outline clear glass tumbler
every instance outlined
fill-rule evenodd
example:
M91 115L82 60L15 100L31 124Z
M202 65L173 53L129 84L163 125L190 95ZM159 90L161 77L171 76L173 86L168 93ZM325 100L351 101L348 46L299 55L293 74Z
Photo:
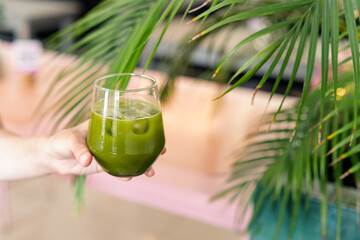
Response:
M144 75L128 74L114 74L101 77L95 81L92 99L91 112L87 142L89 149L103 169L109 174L120 177L130 177L143 174L150 167L160 154L164 147L165 143L164 130L158 91L157 83L155 79Z

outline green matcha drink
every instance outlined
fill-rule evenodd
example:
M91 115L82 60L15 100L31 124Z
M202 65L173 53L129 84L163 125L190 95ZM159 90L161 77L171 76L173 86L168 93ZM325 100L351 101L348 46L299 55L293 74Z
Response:
M119 91L118 94L110 95L93 103L92 108L87 141L89 149L103 169L107 172L112 175L123 177L129 177L143 174L152 165L163 149L165 143L162 116L159 104L153 103L139 99L127 97Z

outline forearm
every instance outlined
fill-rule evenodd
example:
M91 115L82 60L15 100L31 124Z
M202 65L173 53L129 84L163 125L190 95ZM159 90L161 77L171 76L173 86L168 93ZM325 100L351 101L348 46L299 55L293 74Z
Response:
M49 174L50 172L47 168L42 165L40 159L42 158L40 149L44 137L21 137L11 133L3 129L0 129L0 180L14 180L33 177Z

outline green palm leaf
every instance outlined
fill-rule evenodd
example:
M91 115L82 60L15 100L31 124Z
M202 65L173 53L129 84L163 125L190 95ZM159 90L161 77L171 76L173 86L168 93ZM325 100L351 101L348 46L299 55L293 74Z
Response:
M313 2L315 0L296 0L298 1L294 1L283 3L278 3L267 6L254 8L228 17L221 21L213 25L207 29L203 31L194 37L193 40L194 40L199 37L203 36L216 29L228 24L239 21L255 17L264 16L283 12L303 7L307 6Z
M321 103L320 112L320 119L323 119L325 104L325 97L327 89L328 80L328 76L329 54L329 4L327 0L323 1L322 2L322 8L321 37L321 45L322 49L321 54L321 98L320 105ZM322 121L320 121L319 132L319 142L321 142Z
M320 4L318 1L315 6L314 13L312 18L313 22L311 29L310 36L310 41L308 55L308 59L307 63L306 72L301 99L301 101L299 105L298 113L301 113L307 96L310 83L314 68L315 62L315 57L317 45L317 41L319 25L320 15ZM300 117L301 114L298 114L298 115L295 126L295 131L298 124Z
M331 0L330 16L330 20L331 28L330 26L331 40L331 50L332 66L334 91L334 95L335 101L334 99L335 105L335 110L337 110L337 92L338 72L338 55L339 35L339 27L338 6L338 1L336 0Z
M341 164L337 164L333 169L335 181L336 201L337 208L336 231L336 240L340 239L341 235L341 202L342 204L341 197L341 189L342 183L340 179L340 177L342 170L342 166ZM331 145L333 146L337 144L339 140L339 136L334 136L331 141ZM337 120L338 121L333 121L333 125L332 128L335 129L339 129L339 121ZM338 151L335 151L332 155L332 161L336 161L334 160L337 159L338 155ZM334 82L334 84L338 84L335 81Z
M298 20L298 18L294 18L286 21L275 24L258 31L251 35L246 38L236 45L224 58L218 66L214 73L213 78L215 77L222 67L235 52L242 46L258 38L273 32L291 24ZM291 35L290 33L289 36Z
M287 35L282 45L273 61L271 65L258 84L255 89L252 99L252 104L254 103L254 99L256 95L256 94L262 87L270 76L273 71L278 63L288 44L294 29L294 27Z
M176 14L179 10L182 5L184 4L185 0L180 0L182 1L172 1L170 5L169 5L167 9L171 10L172 8L172 11L162 32L149 57L143 71L145 72L155 55L157 49L163 37L171 22L174 18ZM166 12L162 15L166 16L167 15ZM177 3L176 5L174 4ZM190 5L189 6L190 8Z
M353 62L354 76L355 96L353 105L354 109L354 122L358 121L357 120L358 97L359 95L358 90L359 89L360 73L359 56L358 38L355 21L354 11L352 3L352 1L348 0L343 0L345 15L346 22L348 30L350 43L351 45L352 60ZM353 134L356 128L356 126L354 123L353 128Z
M282 101L278 109L277 113L274 114L273 121L274 122L276 118L278 113L281 109L285 100L291 89L293 83L295 79L300 63L303 53L307 37L310 24L310 14L307 14L302 30L302 34L300 40L298 49L294 65L292 74L290 79L285 93Z
M244 66L257 60L262 56L260 55L266 54L262 59L243 76L237 82L218 97L215 99L218 99L222 97L232 90L248 81L271 57L277 49L281 44L285 37L286 36L283 36L265 48L257 54L250 59L249 59L247 63L246 63L233 75L229 81L229 83L230 83L238 77L245 68Z
M201 18L207 17L207 16L216 11L217 11L222 8L231 5L233 8L234 4L239 4L239 3L247 0L226 0L222 2L205 11L197 16L190 21L193 22Z
M301 27L302 21L300 25L299 23L296 27L296 29L294 34L292 37L292 41L291 41L286 54L282 63L282 65L278 75L272 89L272 91L268 101L266 110L270 103L270 102L276 91L286 68L292 54L296 41L301 29ZM278 112L277 114L279 114L279 110ZM278 109L280 110L282 109Z

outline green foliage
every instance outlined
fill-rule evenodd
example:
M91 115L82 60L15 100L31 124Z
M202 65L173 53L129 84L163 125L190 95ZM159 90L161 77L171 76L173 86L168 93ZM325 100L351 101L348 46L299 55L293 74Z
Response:
M341 170L347 166L352 166L346 172L351 173L358 170L360 148L356 146L349 146L352 140L353 113L351 104L356 95L352 86L353 74L344 74L339 77L338 85L340 90L338 96L338 115L334 113L335 95L332 89L326 95L323 108L319 103L322 93L322 88L315 88L308 96L304 103L301 99L295 106L279 112L277 120L272 123L272 130L266 131L274 113L269 114L260 127L260 131L248 136L249 144L244 147L233 166L229 180L229 187L214 197L215 199L229 195L231 199L236 194L240 198L245 196L238 193L248 184L255 183L264 189L256 203L253 218L250 227L254 227L255 220L266 198L281 200L280 210L276 234L279 233L282 222L282 217L289 201L293 202L291 222L290 238L294 231L301 198L304 193L308 199L314 192L321 191L321 217L323 225L323 235L326 235L326 225L328 197L326 190L326 186L329 180L334 181L336 186L336 200L339 207L342 203L341 187L344 183L344 176L340 177ZM314 125L318 120L322 110L326 116L322 119L323 129L323 135L328 137L318 144L318 132L321 124ZM300 118L297 117L299 104L304 108ZM246 179L247 175L256 175L258 178ZM359 136L360 132L357 128L353 137ZM294 125L297 124L297 131L292 135ZM356 174L348 177L356 181ZM341 223L338 217L338 232ZM343 133L341 142L338 138ZM348 157L354 156L353 161ZM277 240L277 234L273 237ZM263 170L265 165L267 169Z
M358 113L358 103L360 74L359 57L359 28L356 24L354 9L360 10L360 0L342 0L230 0L218 1L204 1L203 6L209 7L191 20L194 31L193 35L185 40L190 44L181 44L183 53L173 57L178 66L170 69L172 73L163 91L164 95L170 91L176 77L188 62L194 49L206 38L227 27L234 28L253 18L260 18L270 20L271 24L239 41L219 62L213 77L227 76L226 71L238 52L248 44L264 36L271 36L272 42L249 58L228 80L229 87L219 98L248 81L270 61L270 66L266 71L254 92L253 101L257 92L266 82L276 67L280 68L269 99L269 104L276 91L286 69L291 67L291 76L282 102L277 111L272 114L264 126L273 128L269 132L264 131L248 136L255 141L247 147L246 158L241 157L234 163L229 181L230 187L213 198L216 199L231 194L230 202L234 202L240 197L243 190L250 189L253 184L260 184L264 186L264 191L258 199L254 213L255 218L268 193L275 199L281 199L279 226L287 203L293 202L291 229L293 234L301 194L306 193L308 197L318 185L322 196L322 214L323 232L325 236L326 206L328 202L326 186L329 177L333 172L337 195L337 205L341 204L341 195L342 178L360 170L360 165L357 158L360 149L356 144L360 135ZM49 42L50 49L61 50L65 53L76 54L77 58L71 69L64 70L63 75L52 82L42 102L51 104L42 104L38 107L45 113L41 118L54 119L53 129L63 126L70 126L78 123L88 116L92 82L99 74L129 72L133 72L141 57L147 58L144 71L149 66L166 31L174 18L187 1L143 0L105 0L85 16L67 29L53 36ZM283 102L290 92L301 63L306 63L306 69L302 95L298 105L290 109L282 109ZM316 62L317 48L321 53L321 87L310 94L309 89ZM162 27L161 33L148 57L143 56L143 51L151 36L158 27ZM338 77L338 68L343 64L352 59L353 74ZM352 56L338 63L338 55L349 47ZM195 1L188 1L183 20ZM339 86L346 91L346 95L338 95ZM332 82L329 84L329 69L332 70ZM83 178L78 186L83 189L85 182ZM342 165L344 161L350 164L346 170ZM339 50L339 44L345 41L345 47ZM77 196L82 196L82 189L77 189ZM329 55L333 66L329 67ZM338 217L338 230L341 223ZM328 168L330 161L332 166Z

